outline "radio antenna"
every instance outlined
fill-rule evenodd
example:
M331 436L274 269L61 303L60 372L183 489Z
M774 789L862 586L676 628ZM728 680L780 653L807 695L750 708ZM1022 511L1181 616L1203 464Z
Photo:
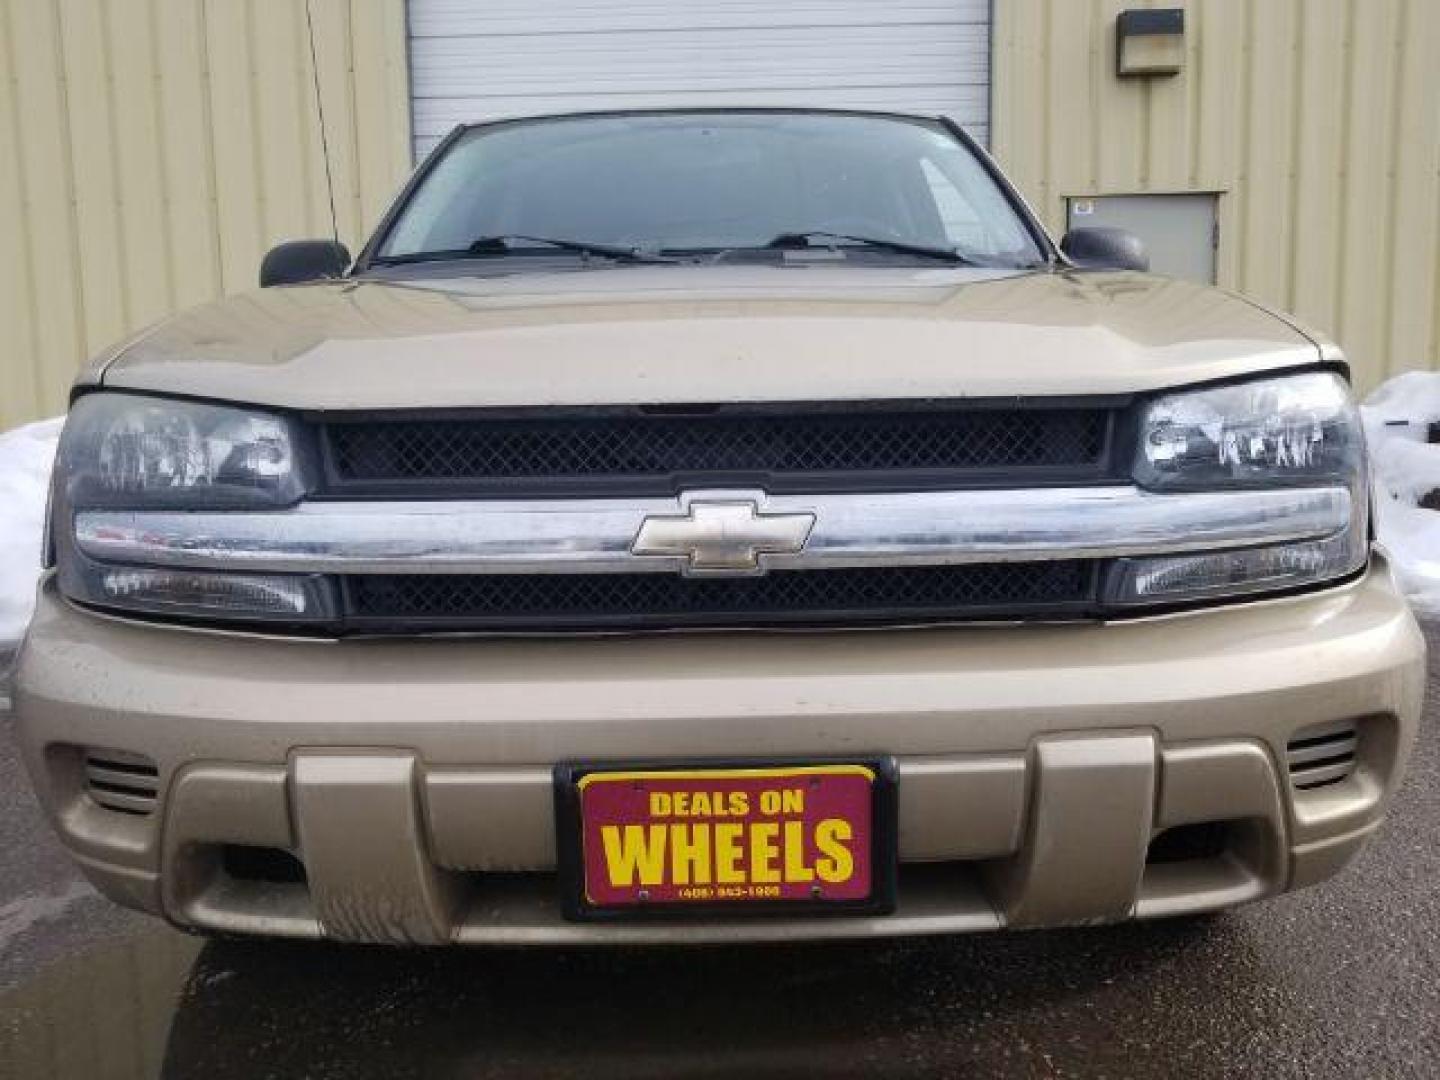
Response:
M334 187L328 142L328 137L319 78L311 0L306 0L305 9L310 56L312 63L312 77L322 145L322 155L324 162L329 209L333 238L339 243L338 219L336 212Z

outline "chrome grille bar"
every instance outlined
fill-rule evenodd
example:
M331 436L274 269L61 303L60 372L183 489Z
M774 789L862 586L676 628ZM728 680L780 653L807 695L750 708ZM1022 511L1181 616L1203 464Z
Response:
M687 572L690 564L682 554L638 554L634 547L646 520L688 514L696 504L749 503L759 517L812 514L815 522L799 551L757 552L755 570L941 565L1158 555L1320 539L1343 530L1351 518L1351 495L1343 487L1159 494L1124 486L872 494L770 495L755 491L693 491L671 499L311 502L277 512L84 511L76 517L76 542L85 556L107 562L172 567L348 574L600 573Z

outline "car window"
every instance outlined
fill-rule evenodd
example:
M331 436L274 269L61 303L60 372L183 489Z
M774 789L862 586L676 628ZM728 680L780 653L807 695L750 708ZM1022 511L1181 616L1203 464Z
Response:
M1031 263L1041 257L1021 219L976 156L939 124L895 118L809 113L668 113L557 118L475 128L451 144L401 211L378 253L384 258L463 250L479 238L498 236L547 237L664 251L700 251L763 246L779 234L824 231L954 249L988 263Z
M978 181L966 184L958 183L932 159L926 158L920 164L947 239L962 250L1000 254L1024 249L1028 239L1020 221L1007 211L1008 206L985 200L1000 200L1001 196L992 186ZM978 171L979 165L972 161L969 165ZM963 162L959 165L962 171L967 171Z

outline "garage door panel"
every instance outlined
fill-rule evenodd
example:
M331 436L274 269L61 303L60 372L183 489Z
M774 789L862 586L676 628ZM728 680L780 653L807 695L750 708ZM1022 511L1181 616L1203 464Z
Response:
M594 92L739 89L843 88L847 86L985 84L987 72L979 46L985 35L984 27L899 27L835 29L822 42L805 30L777 31L760 40L747 31L726 30L697 35L680 32L644 35L644 52L636 47L636 35L566 35L514 37L478 62L467 41L439 40L415 41L413 92L417 98L453 96L482 97L501 87L510 95L547 92L555 86L554 66L563 65L566 81Z
M504 117L583 110L727 105L860 108L951 115L983 142L988 136L989 60L989 0L800 0L790 4L751 0L630 0L559 0L541 5L523 0L410 0L412 106L416 152L423 155L455 124Z
M984 26L989 22L989 0L790 0L710 0L709 4L678 0L622 3L615 0L571 0L543 4L533 0L411 0L410 30L413 37L481 36L735 28L764 29L782 27L821 28L851 25L945 24L966 23Z

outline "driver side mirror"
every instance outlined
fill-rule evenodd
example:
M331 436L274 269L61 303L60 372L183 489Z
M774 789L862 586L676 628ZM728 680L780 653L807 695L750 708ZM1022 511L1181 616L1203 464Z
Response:
M262 260L259 279L261 288L344 276L352 258L345 245L333 240L300 240L282 243L271 249Z
M1150 259L1143 243L1137 236L1125 230L1111 227L1074 228L1066 233L1061 243L1061 251L1081 269L1130 270L1144 272L1150 270Z

